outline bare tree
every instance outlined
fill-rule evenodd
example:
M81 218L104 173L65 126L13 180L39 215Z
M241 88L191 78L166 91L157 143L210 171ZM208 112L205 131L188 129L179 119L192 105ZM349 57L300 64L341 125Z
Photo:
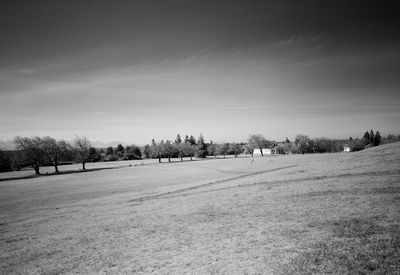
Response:
M45 154L48 160L52 163L55 168L55 172L57 173L59 172L58 168L59 162L66 154L69 149L70 146L65 141L61 140L62 141L56 141L54 138L47 136L42 139L42 147Z
M152 139L151 152L151 157L154 158L158 158L159 163L161 163L161 154L162 156L161 147L159 143L158 145L154 139Z
M142 149L142 154L144 158L150 158L151 154L151 148L149 144L145 145Z
M190 160L193 160L193 157L195 153L195 147L193 146L188 142L183 142L181 146L182 154L184 156L190 157Z
M227 154L228 154L230 146L229 147L229 143L222 143L224 144L219 144L217 147L217 153L218 155L222 155L225 160Z
M176 150L175 146L174 146L170 140L167 140L164 145L164 150L168 158L168 162L171 162L171 156L173 156L175 154Z
M213 156L215 157L213 158L216 158L217 152L217 146L214 142L213 144L213 140L212 142L211 140L207 150L208 151L208 155Z
M80 137L76 136L76 138L74 141L75 148L77 153L78 160L82 163L82 169L85 170L86 170L85 165L90 155L90 146L91 148L90 141L85 137Z
M310 138L306 135L296 135L293 145L298 152L303 154L306 153L311 152L311 142Z
M230 144L230 150L234 155L236 159L240 153L241 154L243 151L243 150L242 146L238 143L234 143Z
M14 139L14 144L16 145L16 149L21 151L22 152L23 160L30 164L35 171L36 174L40 174L39 170L41 162L43 161L44 153L43 149L42 148L42 142L41 138L37 137L30 138L17 136Z
M183 143L175 143L175 145L174 145L178 154L178 156L181 160L182 161L183 161L183 157L185 157L185 153L184 150L185 144Z
M182 142L182 140L180 134L177 134L177 136L174 143L175 151L176 151L178 156L181 160L182 161L183 161L183 157L185 156L183 148L184 146Z

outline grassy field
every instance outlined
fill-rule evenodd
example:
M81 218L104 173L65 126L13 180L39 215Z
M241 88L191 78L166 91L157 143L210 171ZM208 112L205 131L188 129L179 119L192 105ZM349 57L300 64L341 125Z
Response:
M120 168L81 173L34 177L30 179L0 181L0 273L5 274L118 273L195 274L270 274L351 273L400 274L400 143L393 143L354 153L321 154L211 160L157 164L153 162L135 166L113 164Z

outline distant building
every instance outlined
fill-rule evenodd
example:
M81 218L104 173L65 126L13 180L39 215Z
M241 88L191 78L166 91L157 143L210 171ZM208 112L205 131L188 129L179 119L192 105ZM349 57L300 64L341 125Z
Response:
M254 149L253 152L253 156L269 155L271 155L271 149L262 149L262 154L260 149Z
M349 145L344 145L343 148L344 148L344 152L351 152L351 149Z
M283 150L282 149L278 147L273 147L275 148L266 148L262 149L262 155L260 149L254 149L253 154L253 156L270 155L276 155L283 154Z
M292 143L290 142L279 142L274 144L276 145L272 148L266 148L262 149L262 155L260 149L254 149L253 152L253 156L270 155L279 155L288 154L292 153Z

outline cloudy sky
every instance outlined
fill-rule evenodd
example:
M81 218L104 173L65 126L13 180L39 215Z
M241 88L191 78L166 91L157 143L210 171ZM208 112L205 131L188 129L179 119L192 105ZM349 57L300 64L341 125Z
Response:
M118 141L141 144L148 143L153 139L174 139L177 133L198 135L202 133L207 140L226 141L245 141L249 134L260 133L269 139L282 140L286 137L292 138L297 134L307 134L312 137L327 137L338 138L359 137L368 129L380 130L383 135L400 132L400 38L396 10L389 2L340 0L330 1L309 0L301 1L217 1L192 0L94 1L25 1L13 0L0 2L0 139L7 140L17 136L49 135L58 138L72 139L76 135L83 135L94 141Z

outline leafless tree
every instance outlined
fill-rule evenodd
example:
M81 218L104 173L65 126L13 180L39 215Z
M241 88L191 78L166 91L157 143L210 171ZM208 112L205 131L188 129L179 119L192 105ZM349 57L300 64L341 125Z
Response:
M230 143L230 149L229 149L234 155L236 159L240 153L241 154L243 151L243 150L242 146L238 143L232 143L231 145Z
M225 160L227 153L228 155L229 149L229 143L222 143L224 144L219 144L217 147L217 153L218 155L222 155Z
M14 139L14 144L16 145L16 149L21 151L22 153L23 160L29 163L35 171L36 174L40 174L39 169L40 169L40 165L43 160L44 154L44 152L42 148L42 140L41 138L36 136L31 138L25 137L16 136Z
M183 156L191 157L190 158L190 160L193 160L193 157L195 153L195 145L191 145L191 144L187 142L183 142L181 148Z
M59 172L58 168L59 162L64 157L66 153L69 149L69 144L62 140L57 142L54 138L47 136L42 139L42 142L43 150L48 160L52 163L55 168L55 172L57 173Z
M82 137L76 136L75 140L74 141L74 146L77 153L78 160L82 163L82 169L85 170L86 170L85 165L90 155L90 146L91 148L90 142L86 137Z
M300 153L304 154L305 153L311 152L310 143L311 145L311 139L306 135L302 135L298 134L300 135L296 135L293 145L296 150Z
M171 156L173 156L176 150L176 149L170 140L167 140L164 145L164 150L168 158L168 162L171 162Z

